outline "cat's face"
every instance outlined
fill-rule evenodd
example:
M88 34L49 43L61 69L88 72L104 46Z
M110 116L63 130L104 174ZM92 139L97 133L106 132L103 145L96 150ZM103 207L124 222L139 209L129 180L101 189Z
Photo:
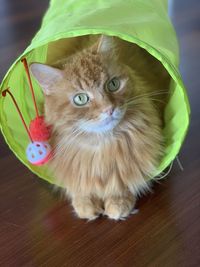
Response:
M110 44L106 44L104 39L96 51L92 48L70 57L60 69L55 68L45 65L35 63L31 65L31 70L33 74L37 79L41 85L45 94L45 111L47 121L57 127L61 126L67 129L71 127L78 130L89 133L105 133L111 131L121 123L126 113L126 103L133 95L131 75L129 68L121 63L114 57L115 53L108 53L110 51Z

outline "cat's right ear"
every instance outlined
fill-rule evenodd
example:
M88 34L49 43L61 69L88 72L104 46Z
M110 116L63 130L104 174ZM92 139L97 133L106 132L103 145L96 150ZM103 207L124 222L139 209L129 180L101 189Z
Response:
M32 63L30 66L30 70L32 74L36 79L42 88L44 94L48 95L52 94L54 89L55 89L55 84L60 81L63 77L63 73L62 71L58 69L44 64L38 63Z
M112 36L102 35L101 34L98 44L97 52L100 53L104 53L108 52L107 53L112 51L115 47L114 40Z

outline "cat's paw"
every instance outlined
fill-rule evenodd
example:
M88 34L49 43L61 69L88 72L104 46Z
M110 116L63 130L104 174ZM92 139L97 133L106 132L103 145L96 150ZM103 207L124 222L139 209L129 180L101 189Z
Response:
M115 197L107 198L105 201L104 206L105 204L105 209L104 214L108 216L111 219L118 220L122 220L124 219L130 214L134 207L136 202L136 200L134 196L130 196L132 197Z
M79 197L73 199L72 204L76 213L79 218L84 219L92 220L96 219L99 215L103 213L102 203L97 199L92 199L88 197Z

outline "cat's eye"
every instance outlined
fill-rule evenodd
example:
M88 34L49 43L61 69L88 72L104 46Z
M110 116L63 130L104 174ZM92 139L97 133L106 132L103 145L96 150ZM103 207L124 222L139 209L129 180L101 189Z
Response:
M106 86L108 91L110 92L114 92L118 90L120 87L120 80L116 77L113 78L107 82Z
M73 98L73 101L75 105L79 106L83 106L87 104L89 101L89 96L87 94L83 93L78 93L80 94L76 94Z

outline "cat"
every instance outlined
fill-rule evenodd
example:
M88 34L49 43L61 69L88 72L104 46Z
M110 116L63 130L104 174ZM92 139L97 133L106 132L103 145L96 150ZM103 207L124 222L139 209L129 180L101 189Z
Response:
M102 214L107 215L110 219L119 220L128 217L135 206L137 195L150 189L150 185L148 181L154 174L164 153L164 140L162 132L163 125L161 111L155 103L155 97L164 85L153 83L159 75L157 71L152 75L154 68L147 68L141 59L146 57L145 52L133 45L137 51L126 55L126 49L130 48L131 44L126 44L124 50L120 48L123 42L113 37L102 35L90 46L59 60L53 64L49 65L38 63L32 63L29 69L40 85L44 93L44 109L46 123L52 126L52 134L51 143L54 153L50 165L55 175L56 181L66 189L66 194L71 200L74 209L79 218L93 220ZM165 78L165 85L170 79ZM141 58L136 57L143 55Z

